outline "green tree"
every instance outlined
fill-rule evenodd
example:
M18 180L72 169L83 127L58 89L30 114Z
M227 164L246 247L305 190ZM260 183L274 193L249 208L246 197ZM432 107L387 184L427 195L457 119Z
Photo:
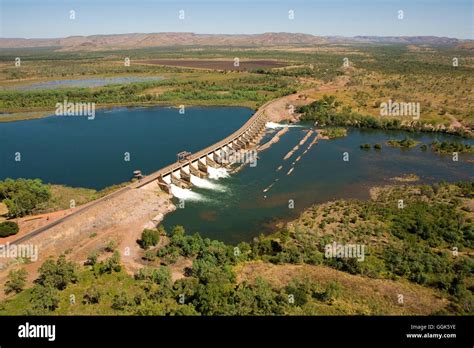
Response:
M56 262L50 259L46 261L42 265L39 270L39 276L35 282L43 286L49 286L61 290L65 289L68 284L72 282L73 283L77 282L76 265L72 262L67 261L64 255L61 255Z
M16 222L10 221L5 221L1 223L0 224L0 237L6 237L18 233L19 229L18 225Z
M96 265L95 270L96 275L99 274L99 275L107 273L109 274L113 272L112 271L116 272L120 272L121 271L120 258L120 253L116 250L110 257Z
M145 249L147 249L152 246L156 246L158 244L160 235L159 231L155 229L144 229L141 236L140 243L141 247Z
M20 178L15 180L8 178L3 181L0 181L0 200L3 200L8 209L7 215L11 217L19 217L24 216L30 213L41 204L49 200L51 196L51 193L49 185L44 185L40 179L24 179Z
M31 302L33 306L34 311L38 313L42 313L45 311L54 311L59 305L60 299L59 290L49 285L45 286L41 285L36 285L33 289L31 297Z
M17 293L21 292L24 288L26 281L28 273L25 269L19 269L17 270L11 270L9 273L8 278L9 278L7 282L5 283L5 287L4 291L7 295L13 292Z

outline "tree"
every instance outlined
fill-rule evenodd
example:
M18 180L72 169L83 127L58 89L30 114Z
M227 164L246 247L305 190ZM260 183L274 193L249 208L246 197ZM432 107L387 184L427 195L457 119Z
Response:
M1 223L0 224L0 237L6 237L18 233L19 229L18 224L12 221L5 221Z
M142 248L147 249L152 246L156 246L158 244L160 235L158 230L154 229L144 229L141 236L140 242L139 242Z
M28 273L25 269L20 269L18 270L14 270L10 271L8 276L9 280L5 283L5 287L4 291L6 295L7 295L13 292L17 293L21 292L26 284L26 281Z
M31 300L34 310L40 313L44 312L46 310L50 311L54 311L59 305L60 300L59 291L55 288L49 285L45 286L41 285L38 285L33 288Z
M77 280L76 269L76 265L72 262L67 261L64 255L61 255L56 262L50 259L46 261L42 265L39 270L39 276L35 282L43 286L49 286L61 290L65 289L68 284L72 282L75 283Z
M153 283L167 287L171 287L172 283L171 273L169 268L165 266L161 266L158 268L153 268L147 267L141 268L137 274L136 273L135 279L140 280L148 280L153 282Z
M98 272L99 275L106 273L112 273L112 271L119 272L121 271L120 258L120 253L116 250L110 257L96 265L96 276Z
M41 204L49 200L51 196L50 188L49 185L44 185L40 179L17 179L15 180L8 178L3 181L0 181L0 200L3 200L8 209L8 217L19 217L24 216L30 213Z

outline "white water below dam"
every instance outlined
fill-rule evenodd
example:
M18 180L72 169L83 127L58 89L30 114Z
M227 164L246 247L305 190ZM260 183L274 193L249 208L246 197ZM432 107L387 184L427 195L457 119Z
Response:
M220 178L226 178L230 176L230 175L227 169L225 168L214 168L209 166L208 169L209 178L212 179L216 180Z
M205 179L197 177L198 176L191 175L191 183L196 186L202 188L213 190L220 191L222 192L226 190L225 186L216 183L210 180Z
M265 127L271 129L275 129L289 127L289 128L302 127L301 125L283 124L272 122L267 122L265 125Z
M171 184L171 194L175 197L182 200L195 201L204 201L206 200L204 196L189 189L184 189L177 186L173 184Z

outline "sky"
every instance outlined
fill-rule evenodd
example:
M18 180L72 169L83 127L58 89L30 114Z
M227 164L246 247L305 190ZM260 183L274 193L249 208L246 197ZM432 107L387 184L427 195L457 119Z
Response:
M212 34L251 34L269 32L283 32L304 33L325 36L355 36L362 35L385 36L418 36L427 35L451 37L462 39L474 39L474 0L183 0L0 0L0 38L54 38L81 35L137 33L178 32L188 32ZM70 19L70 10L75 11L75 19ZM289 10L294 11L294 19L289 19ZM184 19L179 18L180 10L184 10ZM398 18L400 9L403 13L403 19Z

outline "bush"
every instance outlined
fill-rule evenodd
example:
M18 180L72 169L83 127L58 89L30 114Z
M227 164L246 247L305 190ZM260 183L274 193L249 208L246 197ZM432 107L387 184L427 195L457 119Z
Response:
M61 290L65 289L68 284L72 282L74 284L77 280L76 269L76 265L72 262L67 261L64 255L61 255L55 263L52 259L45 261L39 270L39 276L35 282L45 287L52 287L56 289Z
M156 256L156 251L152 250L147 250L142 258L147 261L152 261L156 260L157 254Z
M105 248L105 251L110 252L114 252L116 250L117 246L117 244L115 240L110 240L107 244Z
M107 273L109 274L113 272L112 271L116 272L120 272L121 270L120 259L120 255L118 251L115 251L111 256L102 262L101 262L95 266L96 276L97 274L101 275Z
M0 182L0 200L3 200L8 209L8 217L19 217L24 216L30 213L39 205L49 200L51 196L50 187L47 185L42 184L42 181L38 179L31 180L32 179L7 179Z
M60 295L58 289L54 287L50 286L37 285L33 289L31 297L31 301L33 305L33 309L38 313L44 313L44 311L54 311L59 305L60 299Z
M6 237L8 236L17 234L19 230L18 224L12 221L6 221L1 223L0 224L0 237Z
M7 295L13 292L18 293L22 291L23 290L26 283L26 279L28 274L26 270L24 269L20 269L18 270L14 270L10 271L8 276L9 280L5 283L5 287L4 291L6 295Z
M87 259L84 263L84 265L89 266L93 266L97 263L98 257L97 252L94 252L90 254Z
M142 248L146 249L152 246L156 246L158 244L160 235L159 231L155 229L151 230L152 229L144 229L142 233L139 243Z
M86 291L83 297L83 303L86 304L95 304L99 303L101 297L101 293L97 287L93 285L89 288Z
M128 294L122 291L122 292L114 296L112 303L112 309L122 311L126 309L126 307L130 305L132 301L131 300L128 295Z
M171 287L172 283L172 279L170 269L165 266L161 266L158 268L153 268L147 267L141 268L135 276L135 280L148 280L154 283L167 287Z

